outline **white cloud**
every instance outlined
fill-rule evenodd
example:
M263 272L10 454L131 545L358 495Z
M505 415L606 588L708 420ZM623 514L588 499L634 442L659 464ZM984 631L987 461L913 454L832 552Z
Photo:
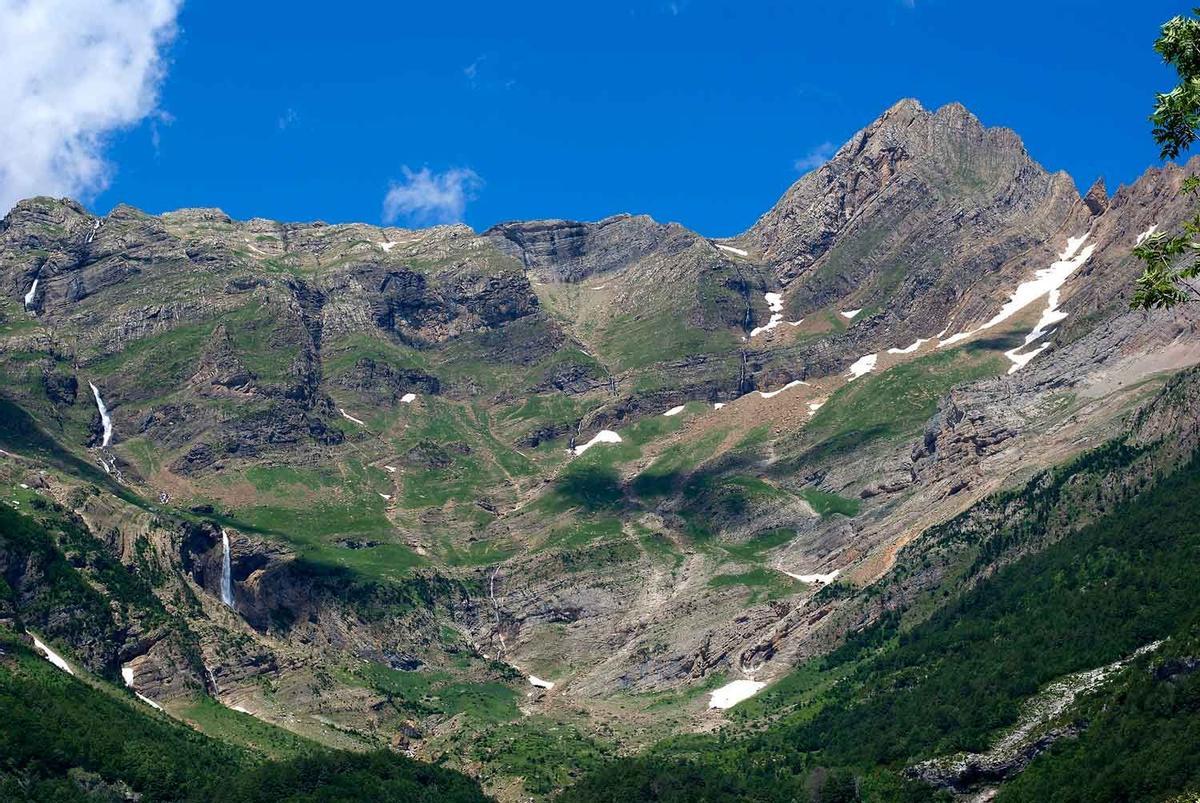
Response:
M108 135L135 124L156 112L158 91L165 72L164 49L174 37L181 0L0 0L0 163L0 213L6 213L17 200L37 194L88 197L106 188L113 169L103 156Z
M392 182L383 202L383 219L388 224L402 218L413 224L431 224L461 222L468 201L472 200L484 181L470 168L453 168L441 173L433 173L427 167L415 172L404 166L405 179L401 182Z
M833 156L836 151L835 146L829 142L824 142L810 150L808 153L794 162L794 166L797 171L806 172L825 164Z

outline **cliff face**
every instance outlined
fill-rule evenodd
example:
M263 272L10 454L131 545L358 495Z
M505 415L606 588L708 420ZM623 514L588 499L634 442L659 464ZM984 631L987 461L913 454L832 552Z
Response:
M721 242L644 217L503 223L479 235L460 225L425 230L232 220L218 210L194 209L154 216L123 206L100 218L70 200L25 200L0 223L0 479L50 522L74 521L95 555L76 569L102 599L117 593L101 557L137 578L145 593L102 621L44 604L51 553L72 551L59 534L40 559L10 545L0 548L0 570L21 601L1 613L72 647L88 667L110 678L132 664L138 692L169 702L200 692L293 726L297 715L319 738L414 745L434 756L471 737L461 700L520 694L523 708L628 745L670 729L712 725L703 697L683 691L721 675L774 679L879 611L871 584L919 561L923 534L967 511L984 528L1019 512L979 507L985 499L1113 438L1179 442L1155 467L1173 465L1195 449L1195 408L1154 401L1170 374L1200 361L1195 311L1132 314L1123 298L1136 269L1128 253L1143 231L1176 227L1189 211L1177 192L1184 168L1158 168L1109 196L1100 183L1081 198L1068 176L1044 172L1010 131L985 128L960 105L931 112L902 100L796 184L745 234ZM612 708L615 695L670 694L667 718ZM235 609L220 603L223 528L230 539ZM1117 504L1128 486L1109 478L1097 505ZM933 568L913 574L921 590L943 579ZM531 692L520 676L534 674L557 685Z

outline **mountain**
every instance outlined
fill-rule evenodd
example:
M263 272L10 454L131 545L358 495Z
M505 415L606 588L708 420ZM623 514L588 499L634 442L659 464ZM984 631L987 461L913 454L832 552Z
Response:
M1191 530L1161 532L1161 551L1139 551L1128 521L1159 517L1169 495L1187 495L1197 446L1196 311L1130 312L1125 296L1139 268L1129 251L1147 231L1176 229L1190 212L1178 189L1197 164L1156 168L1110 196L1100 180L1082 197L1069 176L1045 172L1010 130L987 128L957 103L932 112L906 99L851 138L827 164L803 176L746 233L720 240L642 216L501 223L479 234L460 224L426 229L234 220L215 208L150 215L123 205L100 218L69 199L22 200L0 224L0 487L11 508L0 536L0 672L22 679L34 634L90 687L165 728L146 700L211 737L202 751L236 748L244 765L291 760L266 748L300 738L317 751L393 749L470 774L499 800L535 798L650 799L649 787L725 789L730 766L760 758L777 794L829 798L843 781L865 800L1014 788L1080 772L1060 745L1110 752L1113 731L1084 727L1095 713L1060 694L1054 717L1031 724L1003 755L988 753L1000 730L1020 726L1021 704L1071 675L1104 669L1108 689L1153 696L1134 676L1147 661L1193 661L1188 573L1162 573L1171 550L1192 550ZM1101 618L1085 571L1071 589L1050 593L1038 579L1094 554L1109 555L1133 589ZM161 800L141 771L79 751L43 780L58 784L72 768ZM1093 650L1062 647L1069 632L1110 632L1132 605L1131 626ZM1005 688L961 683L992 661L1009 669ZM1033 640L1007 652L977 634L1023 632ZM954 771L955 752L987 757L989 772ZM934 713L937 694L980 717ZM711 799L767 799L766 784ZM404 775L384 758L357 773ZM888 728L872 704L904 712ZM1148 735L1168 730L1149 716L1137 719ZM723 728L729 743L695 735ZM1133 654L1165 638L1170 649ZM1184 705L1169 721L1194 723Z

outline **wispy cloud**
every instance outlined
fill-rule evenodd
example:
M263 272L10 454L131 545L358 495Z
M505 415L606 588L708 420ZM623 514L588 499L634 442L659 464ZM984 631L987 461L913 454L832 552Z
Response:
M481 64L486 60L487 56L485 54L479 56L461 70L472 88L476 88Z
M807 154L794 161L794 166L797 171L804 172L817 168L826 163L833 156L836 151L836 147L830 142L824 142L812 148Z
M113 168L104 157L108 137L116 131L133 126L156 113L159 89L167 68L163 52L175 36L180 0L0 0L0 124L0 214L6 213L17 200L37 194L66 195L88 198L108 186ZM151 125L151 141L157 148L158 128ZM154 121L166 123L170 117L157 116Z
M480 55L460 70L471 90L481 90L486 91L499 89L510 90L516 85L517 80L504 74L503 61L486 53Z
M297 113L294 109L289 107L278 119L277 126L280 131L285 131L300 121Z
M156 160L160 156L161 140L160 126L164 127L168 127L175 122L175 117L168 112L162 110L158 110L149 115L150 125L150 132L151 142Z
M474 199L483 182L479 175L469 168L453 168L441 173L432 172L427 167L415 172L406 166L402 168L405 177L403 181L391 183L383 201L383 219L387 224L400 220L419 225L459 222L463 217L467 203Z

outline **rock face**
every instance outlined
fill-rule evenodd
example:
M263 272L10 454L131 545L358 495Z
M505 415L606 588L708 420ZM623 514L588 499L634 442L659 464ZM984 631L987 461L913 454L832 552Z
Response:
M905 99L856 135L825 165L802 178L739 241L771 266L781 284L790 289L787 307L794 318L836 301L843 309L872 308L904 324L913 339L940 331L937 322L950 318L963 325L986 317L985 305L1027 267L1029 259L1048 261L1047 242L1086 232L1092 213L1079 197L1069 176L1048 173L1031 160L1017 136L1007 129L988 129L958 103L929 113L915 101Z
M646 216L617 215L592 223L558 220L504 223L496 225L484 233L485 237L496 238L498 247L518 256L527 268L544 276L548 280L574 283L624 269L660 249L681 249L692 235L678 226L658 223Z

